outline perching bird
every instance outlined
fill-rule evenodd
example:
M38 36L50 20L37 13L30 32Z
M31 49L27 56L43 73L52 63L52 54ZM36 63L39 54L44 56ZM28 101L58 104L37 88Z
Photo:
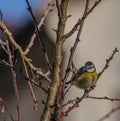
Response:
M87 61L83 67L81 67L77 73L75 73L69 82L73 85L74 85L79 88L81 89L85 89L85 90L92 86L96 84L98 76L96 70L95 66L91 61Z

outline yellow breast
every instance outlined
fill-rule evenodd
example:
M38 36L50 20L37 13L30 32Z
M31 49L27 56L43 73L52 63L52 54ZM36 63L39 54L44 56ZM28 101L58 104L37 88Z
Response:
M90 87L91 85L96 84L97 79L98 77L97 78L97 73L95 72L85 72L79 76L78 77L77 79L73 80L72 84L78 87L78 88L85 89Z

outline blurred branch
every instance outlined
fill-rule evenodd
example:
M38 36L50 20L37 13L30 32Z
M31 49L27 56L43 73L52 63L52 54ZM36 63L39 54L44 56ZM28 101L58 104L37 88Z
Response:
M26 63L28 64L31 69L32 70L39 75L43 76L46 80L50 82L50 81L49 77L45 74L39 69L33 66L33 64L32 64L30 59L29 59L25 56L23 51L20 45L17 44L12 36L12 35L6 27L1 21L0 24L0 28L6 36L11 43L14 48L18 50L21 56L23 63L24 67L27 77L29 77L28 75ZM16 97L17 105L18 115L19 113L18 98L19 97L17 93L18 93L16 85L16 75L14 71L12 62L10 62L11 68L10 68L13 75L14 86L16 93ZM37 106L37 101L34 93L33 88L29 80L28 79L28 83L31 93L31 94L33 98L35 106L35 109L37 109L38 105ZM10 49L8 53L9 55L10 57ZM19 118L19 114L18 117L19 120L17 121L21 120Z
M0 111L4 112L6 110L11 120L11 121L15 121L12 115L5 102L1 96L0 98Z
M29 86L31 94L32 98L33 96L34 105L34 109L37 110L38 110L38 103L34 90L30 81L28 79L27 82ZM26 76L29 78L29 76L26 63L25 62L24 58L22 58L22 60L25 72Z
M4 60L0 60L0 64L2 64L7 67L11 67L11 65L7 62Z
M54 5L54 1L53 1L50 3L49 4L47 10L46 9L45 13L42 18L38 26L37 23L37 22L32 10L32 9L28 0L26 0L26 2L28 6L28 10L30 13L32 17L35 27L36 31L35 29L35 32L32 37L29 44L26 49L24 53L25 53L25 55L28 53L33 44L35 40L36 35L37 35L39 43L40 43L41 47L45 57L46 62L50 71L51 71L52 67L51 66L47 52L44 44L41 38L40 37L39 30L43 24L44 21L47 15L52 9Z
M21 58L23 58L27 64L28 64L31 69L39 75L40 75L45 78L49 83L50 81L50 80L48 76L49 75L47 75L44 73L43 72L40 68L36 68L31 62L31 59L30 59L25 56L23 51L20 45L16 43L16 42L12 36L12 35L5 25L3 25L5 24L0 21L0 28L2 31L6 36L16 50L18 50L21 56Z
M49 12L52 11L52 10L54 6L54 0L52 0L52 2L48 4L48 6L40 21L38 25L37 26L38 29L40 30L40 29L44 23L44 21L46 18ZM27 55L34 43L36 37L36 33L34 32L31 38L29 43L24 52L25 55Z
M3 21L3 15L1 9L0 10L0 21Z
M20 107L19 100L19 93L17 84L16 75L16 74L13 68L13 64L12 57L13 59L10 48L9 47L9 43L7 39L6 41L6 45L8 53L9 58L9 62L11 66L10 70L11 68L11 70L13 81L12 79L14 88L16 100L17 116L18 116L17 121L20 121L20 110L19 107L20 109L19 105Z
M120 110L120 104L118 107L114 108L104 116L100 119L97 121L103 121L107 119L114 113Z
M29 77L21 71L18 69L14 67L13 68L13 69L22 75L26 81L29 81L36 86L40 88L41 88L46 94L48 90L47 90L43 87L42 86L42 85L37 83L34 81ZM12 67L9 63L4 60L0 60L0 64L1 64L6 67L11 68Z
M5 46L6 46L6 43L4 42L0 39L0 44L3 50L8 54L8 53Z

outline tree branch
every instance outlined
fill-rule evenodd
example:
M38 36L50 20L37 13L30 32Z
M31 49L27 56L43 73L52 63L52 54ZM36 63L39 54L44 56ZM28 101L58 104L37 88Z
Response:
M53 76L53 82L51 86L50 87L49 93L47 99L47 100L44 111L41 118L41 121L50 121L51 117L51 116L53 112L54 108L51 108L52 105L52 107L56 104L55 102L56 98L59 88L59 87L61 83L61 78L62 74L61 70L62 66L62 50L64 39L64 32L67 16L67 8L69 0L62 0L60 6L61 12L61 16L57 16L59 17L59 21L58 25L57 34L55 55L54 69L53 73L54 71ZM60 121L57 118L57 116L53 117L51 118L53 118L57 120L58 121Z
M44 44L42 39L40 37L39 30L43 24L44 21L47 15L52 9L54 5L54 1L53 1L50 3L49 4L47 9L40 22L38 26L37 23L37 22L32 10L31 6L28 0L26 0L26 2L28 6L28 10L30 13L32 17L35 27L36 31L33 35L30 41L30 42L27 47L24 53L26 55L29 51L33 44L35 40L36 34L37 36L42 49L43 53L45 57L46 62L48 66L48 68L51 72L52 67L51 66L47 52Z
M74 26L65 36L66 39L70 37L71 35L72 37L72 33L73 35L77 30L79 26L80 24L81 26L81 24L87 17L91 12L92 14L92 12L98 5L102 0L96 0L93 6L89 9L87 11L84 17L83 15L81 19L80 17L77 22Z
M40 21L38 25L37 26L39 30L40 30L40 29L44 23L44 21L46 18L49 12L53 9L54 5L54 0L52 0L52 2L48 4L48 6ZM31 38L29 43L24 52L25 55L27 55L34 43L36 37L36 33L34 32Z
M120 110L120 104L118 107L114 108L104 116L100 119L97 121L103 121L110 117L112 114Z
M9 62L11 66L11 69L10 67L11 71L13 80L12 79L15 93L16 101L17 117L18 117L17 120L18 121L20 121L20 111L19 107L20 109L19 105L20 107L19 100L19 93L17 84L16 75L15 70L14 72L13 65L12 56L9 46L8 40L6 40L6 45L8 53L9 58Z
M89 96L89 94L86 98L94 99L103 100L108 100L113 102L114 101L120 101L120 98L111 98L106 96L102 97Z
M33 71L37 73L39 75L43 77L48 81L50 82L50 80L48 76L49 75L47 75L41 71L43 70L39 68L37 68L31 63L31 59L30 59L25 56L23 51L20 45L18 45L12 36L12 35L5 25L3 25L5 24L0 21L0 28L5 35L6 35L8 39L16 50L18 50L21 56Z
M116 48L113 50L113 52L109 58L107 60L106 58L106 63L104 67L101 72L98 73L98 80L100 77L109 66L109 64L111 61L112 60L113 60L114 55L118 52L120 51Z

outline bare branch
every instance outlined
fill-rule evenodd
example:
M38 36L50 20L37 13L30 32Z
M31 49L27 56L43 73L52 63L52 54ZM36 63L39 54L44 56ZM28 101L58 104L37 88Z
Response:
M118 101L119 103L120 99L120 98L111 98L106 96L102 97L89 96L88 94L88 96L84 98L88 99L92 99L101 100L105 100L113 102L114 101ZM77 96L75 99L71 99L67 101L68 102L62 105L63 107L69 105L69 104L73 104L74 102L78 101L79 98Z
M6 45L8 52L9 58L9 62L11 66L12 78L13 78L12 82L13 81L14 90L15 92L16 102L17 114L18 116L17 121L20 121L20 111L19 107L20 109L19 105L20 107L19 100L19 93L17 84L16 75L15 70L14 72L13 65L12 56L9 46L8 40L6 40Z
M42 39L40 38L39 29L37 25L37 22L35 17L32 11L32 9L28 0L26 0L26 2L28 6L28 10L30 13L32 17L36 30L35 34L36 33L37 34L39 42L41 46L43 53L45 57L46 62L50 71L51 71L52 67L51 66L47 52L44 44ZM54 6L53 2L48 5L53 7ZM48 12L52 9L50 7ZM31 47L27 48L30 49L30 48ZM35 38L34 37L34 39L35 39Z
M113 60L114 55L118 52L120 51L116 48L113 50L113 52L109 58L107 60L106 58L106 63L104 67L101 72L99 72L98 76L98 80L100 77L109 66L109 64L111 61L112 60Z
M62 69L61 71L62 65L62 51L64 40L64 33L67 17L67 8L69 0L62 0L60 5L61 11L61 17L59 16L58 15L59 19L57 33L56 46L55 51L54 68L53 73L54 71L53 76L53 82L50 88L47 100L44 111L41 118L41 121L49 121L51 120L51 114L52 116L53 110L55 108L50 108L53 107L56 103L56 97L58 97L57 99L58 101L56 107L56 109L59 109L55 111L55 115L53 114L54 116L52 118L53 118L58 121L61 120L58 117L59 111L61 112L62 95L61 90L63 85L62 84L61 80L62 74ZM59 98L58 96L59 93ZM59 103L59 108L58 106Z
M28 80L27 80L30 90L32 98L33 96L34 105L34 109L37 110L38 110L38 103L34 90L32 85L30 81ZM23 64L25 71L26 76L29 77L28 70L27 71L27 66L23 57L22 58Z
M88 16L98 5L101 1L102 3L102 0L96 0L94 4L89 10L86 15Z
M0 99L0 111L2 107L2 109L3 113L5 109L6 110L11 120L11 121L15 121L11 113L4 100L1 96Z
M49 12L53 9L54 5L54 0L52 0L52 2L48 4L48 6L45 12L40 21L38 25L37 24L39 31L40 29L44 23L44 21L46 18ZM25 55L27 55L34 43L36 37L36 33L33 33L32 38L31 36L30 42L26 48L24 52Z
M79 26L80 24L81 26L81 24L87 17L91 12L92 14L92 12L98 5L102 0L96 0L94 4L91 8L87 10L85 16L82 16L82 18L79 18L77 22L74 26L70 31L71 32L68 32L65 36L66 39L70 37L70 36L76 32Z
M77 101L73 104L71 105L73 106L71 106L65 111L60 115L59 116L60 119L62 119L68 115L68 113L70 113L74 108L79 107L79 103L85 98L86 98L91 91L95 88L95 85L91 87L86 91L84 93L80 98L77 98Z
M42 70L43 69L37 68L31 63L31 59L30 59L25 56L23 51L21 47L19 46L21 45L18 45L12 36L12 35L5 25L0 21L0 28L7 37L8 39L16 50L18 50L21 56L21 58L23 58L27 64L28 64L31 69L39 75L43 76L49 83L50 81L50 80L48 76L47 74L46 76L45 72L44 74Z
M4 60L0 60L0 64L3 64L4 66L11 67L11 65L7 62Z
M89 96L89 94L86 98L94 99L103 100L108 100L113 102L114 101L120 101L120 98L111 98L106 96L102 97Z
M104 116L100 119L97 121L103 121L110 117L112 114L120 110L120 104L118 107L114 108Z

